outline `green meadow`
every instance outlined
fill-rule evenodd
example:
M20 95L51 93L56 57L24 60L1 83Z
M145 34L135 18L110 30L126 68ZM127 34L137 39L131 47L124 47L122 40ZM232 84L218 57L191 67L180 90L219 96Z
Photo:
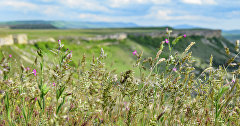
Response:
M85 40L80 37L93 37L97 35L101 35L119 33L148 33L166 29L164 28L119 28L117 29L89 29L55 30L24 30L0 29L1 35L16 34L27 34L29 39L47 38L51 37L61 42L50 42L42 41L31 44L17 44L9 46L1 46L0 79L0 125L9 125L13 126L18 125L80 125L84 126L91 125L137 125L141 126L150 125L214 125L218 126L223 125L235 126L240 125L240 91L239 76L240 72L239 63L239 44L234 45L223 37L215 38L217 37L208 38L201 36L185 36L171 37L168 31L165 36L161 36L154 38L147 36L140 36L128 35L127 39L119 40L114 39L98 40Z

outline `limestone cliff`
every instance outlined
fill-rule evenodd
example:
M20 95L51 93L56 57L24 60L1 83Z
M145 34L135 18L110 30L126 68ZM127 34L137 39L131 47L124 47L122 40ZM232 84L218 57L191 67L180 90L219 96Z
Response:
M127 34L125 33L117 33L115 34L101 35L97 35L94 37L81 37L81 39L89 41L92 40L96 40L94 41L99 40L114 39L118 40L122 40L127 38Z
M6 36L1 36L0 39L0 46L5 45L10 45L14 44L13 35L4 35Z
M119 33L104 35L97 35L94 37L81 37L81 39L89 41L92 40L99 40L112 39L121 40L126 39L128 35L141 36L150 36L154 38L157 37L164 37L162 36L166 35L166 31L165 31L161 30L163 31L153 32L142 32L124 33ZM206 38L210 38L214 37L218 38L221 37L221 30L173 30L173 32L171 34L172 37L175 37L186 34L188 36L204 36Z
M186 34L188 36L204 36L205 38L220 37L221 37L221 30L173 30L173 32L171 34L172 37L177 37L177 36ZM129 33L127 34L138 36L143 36L147 35L153 37L153 38L157 37L161 37L165 35L166 35L166 31L161 31L157 32L143 33Z
M5 45L11 45L15 43L16 44L27 44L28 42L28 38L26 34L16 34L12 35L8 35L0 36L0 46Z

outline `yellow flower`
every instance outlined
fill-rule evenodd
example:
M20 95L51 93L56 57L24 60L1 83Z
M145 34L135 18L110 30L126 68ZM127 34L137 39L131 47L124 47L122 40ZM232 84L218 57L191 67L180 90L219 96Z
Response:
M47 97L47 101L51 101L51 97Z

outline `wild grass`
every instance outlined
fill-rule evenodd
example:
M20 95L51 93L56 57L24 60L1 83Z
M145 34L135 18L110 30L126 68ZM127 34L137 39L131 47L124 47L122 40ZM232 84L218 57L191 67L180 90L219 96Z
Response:
M235 60L230 60L226 66L222 65L216 68L213 67L213 58L211 55L209 65L198 77L195 73L193 65L192 52L188 51L196 44L193 42L187 46L183 53L178 53L168 52L169 56L163 58L162 53L164 48L171 50L173 45L169 45L162 40L158 53L153 57L143 58L144 53L138 52L134 55L137 59L133 69L128 70L118 74L113 71L109 70L104 62L107 56L102 48L99 56L93 56L91 63L86 62L86 57L84 54L76 66L70 65L74 56L70 50L62 49L65 47L60 41L57 48L51 50L55 56L52 60L52 63L47 63L45 60L48 55L42 51L38 50L38 57L29 69L23 65L19 66L21 69L20 73L11 67L14 62L13 57L5 55L1 60L0 95L1 102L0 107L0 125L76 125L80 125L84 126L89 125L234 125L240 125L240 89L239 80L240 68L230 71L228 69ZM238 54L232 58L238 58ZM140 76L135 75L140 72ZM177 43L176 39L173 43Z

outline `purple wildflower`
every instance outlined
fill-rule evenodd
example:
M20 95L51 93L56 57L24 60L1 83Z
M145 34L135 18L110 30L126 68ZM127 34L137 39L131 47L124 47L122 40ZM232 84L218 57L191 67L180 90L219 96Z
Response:
M28 67L27 66L26 71L29 71L31 69Z
M232 79L232 83L235 83L235 79Z
M69 60L72 56L72 50L67 56L67 57Z
M173 68L173 71L176 72L178 70L175 68Z
M55 83L53 83L53 86L55 86Z
M168 38L167 40L166 38L165 41L168 45L169 41Z
M33 73L36 77L36 70L34 68Z
M10 58L13 56L10 54L9 57Z
M183 36L185 39L186 35L186 34L184 34Z
M133 55L134 55L138 54L137 53L136 49L133 53L132 51Z
M36 96L35 101L37 101L37 97Z

